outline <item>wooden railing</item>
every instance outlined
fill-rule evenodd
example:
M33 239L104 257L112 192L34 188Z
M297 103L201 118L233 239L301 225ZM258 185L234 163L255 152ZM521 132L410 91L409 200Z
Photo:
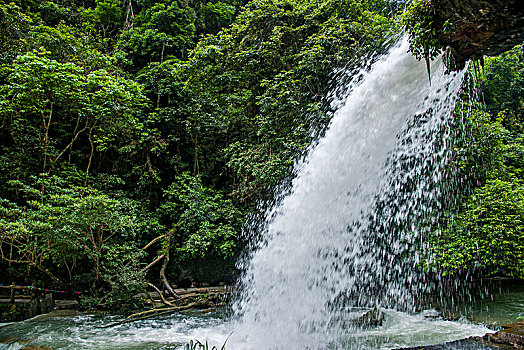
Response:
M42 292L41 290L27 286L16 285L14 282L10 285L0 285L0 298L5 299L9 299L9 304L14 304L17 298L20 299L34 299L38 297ZM2 293L7 290L7 293Z

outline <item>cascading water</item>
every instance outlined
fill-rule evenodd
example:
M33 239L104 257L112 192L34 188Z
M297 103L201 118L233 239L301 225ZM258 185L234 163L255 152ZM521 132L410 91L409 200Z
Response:
M267 215L268 221L264 231L263 240L244 263L245 275L242 281L242 295L232 308L239 318L233 326L232 348L236 348L235 342L242 343L242 349L323 349L342 344L349 349L372 348L360 341L344 339L345 328L355 308L364 307L397 308L405 311L414 310L416 300L428 286L420 269L418 252L424 235L422 222L434 223L438 214L442 189L442 170L449 157L447 145L450 134L448 124L463 78L463 73L444 74L442 59L431 64L431 86L425 64L416 60L408 52L408 39L403 39L350 89L350 94L334 116L325 136L314 145L305 159L295 167L296 175L290 192Z

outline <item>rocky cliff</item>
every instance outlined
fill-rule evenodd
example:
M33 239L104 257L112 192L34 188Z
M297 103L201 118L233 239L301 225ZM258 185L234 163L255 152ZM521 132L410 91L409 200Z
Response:
M437 31L438 40L445 46L449 46L458 63L464 62L469 59L479 57L483 55L497 55L524 41L524 0L430 0L430 5L434 13L434 27Z

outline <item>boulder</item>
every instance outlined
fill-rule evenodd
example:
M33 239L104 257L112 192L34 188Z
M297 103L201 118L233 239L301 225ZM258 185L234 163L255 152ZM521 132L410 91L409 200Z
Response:
M516 349L524 349L524 322L518 322L508 325L504 325L502 330L499 331L492 335L488 335L486 336L489 340L498 344L508 345Z
M518 322L503 326L503 329L493 334L489 333L482 337L474 337L441 344L397 349L395 350L505 350L511 349L520 350L524 349L524 322Z
M355 323L357 326L364 327L376 327L381 326L384 322L386 318L386 316L384 312L377 308L373 308L365 313L357 319Z

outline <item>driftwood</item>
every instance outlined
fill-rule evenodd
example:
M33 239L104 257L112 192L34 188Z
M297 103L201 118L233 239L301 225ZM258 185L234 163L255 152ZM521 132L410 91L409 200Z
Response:
M147 285L157 292L148 292L135 295L135 298L149 297L153 307L160 302L169 307L158 307L133 314L120 321L101 327L106 328L159 316L170 314L176 312L197 308L201 309L206 308L214 308L225 304L221 298L232 291L229 287L190 288L188 289L177 289L177 294L181 296L176 299L167 300L159 289L151 283Z
M162 295L156 287L155 291L136 294L133 298L149 299L152 306L161 303L167 305L163 300L163 296L167 302L176 305L180 305L186 303L190 300L214 299L215 301L218 299L226 299L231 293L231 287L212 287L208 288L200 288L178 289L175 290L179 297L180 298L175 298L168 296Z
M164 236L166 235L162 235L155 238L148 243L143 247L131 258L128 261L124 266L124 267L128 267L138 256L148 248L158 241L166 237ZM144 271L151 267L152 266L160 259L156 259L153 263L150 264L145 268L141 271Z
M152 262L141 270L143 272L147 271L149 269L162 259L164 258L164 255L161 255L158 257Z
M157 287L150 283L148 283L146 284L156 290L160 297L163 303L169 306L174 306L173 304L166 300L163 294Z
M147 296L148 296L151 303L151 305L155 305L155 302L153 296L150 294L152 293L146 292Z
M210 297L219 296L225 296L230 294L232 290L231 287L225 287L220 286L216 287L196 288L176 289L175 290L179 298L166 297L166 300L172 302L180 302L189 298L201 297L202 295L206 295ZM139 293L134 296L134 298L147 298L152 299L161 299L157 288L156 292Z

